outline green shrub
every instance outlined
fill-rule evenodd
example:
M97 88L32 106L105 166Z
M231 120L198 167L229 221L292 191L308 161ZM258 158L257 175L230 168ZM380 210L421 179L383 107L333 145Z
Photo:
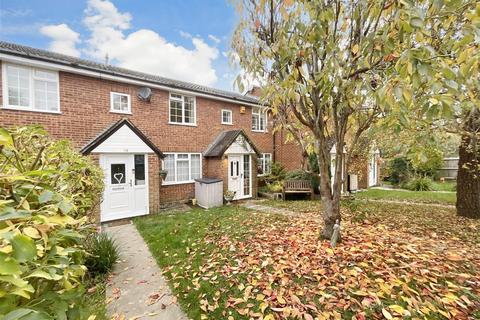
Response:
M111 271L115 263L119 257L119 251L117 246L115 242L108 234L104 233L94 233L86 238L85 245L85 250L87 251L88 255L85 260L85 264L89 272L94 276L105 274Z
M408 181L405 188L413 191L431 191L433 187L433 182L431 178L427 177L415 177Z
M88 317L81 301L85 290L82 283L86 270L84 263L86 253L82 245L84 236L93 231L87 224L87 214L93 205L97 203L103 189L103 182L101 169L75 151L65 142L55 142L49 139L43 129L36 127L28 126L9 131L0 127L0 275L0 318L23 319L84 319Z
M286 180L310 180L311 176L311 173L305 171L300 169L296 169L296 170L289 171L286 175Z
M438 170L443 166L443 152L435 148L431 147L421 148L421 152L413 152L410 158L411 165L413 170L417 175L433 177Z
M286 175L286 171L282 164L277 162L272 162L274 163L271 163L270 173L268 175L264 176L264 180L267 184L271 184L277 182L283 182L283 179L284 181Z
M389 166L389 174L390 172L389 180L392 184L397 185L404 183L407 181L412 173L412 169L410 161L405 157L397 157L390 161Z
M318 174L317 174L310 172L305 171L301 169L297 169L291 171L286 174L286 180L307 180L311 181L312 187L316 194L319 190L319 182L320 182Z

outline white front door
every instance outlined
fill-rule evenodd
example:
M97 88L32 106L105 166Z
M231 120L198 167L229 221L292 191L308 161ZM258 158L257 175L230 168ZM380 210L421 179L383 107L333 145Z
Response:
M234 199L239 199L248 198L252 196L252 180L251 159L251 155L247 154L243 154L239 155L228 155L228 190L236 193Z
M102 154L100 157L100 164L104 171L105 179L105 187L103 201L101 205L101 222L148 214L148 159L146 154Z

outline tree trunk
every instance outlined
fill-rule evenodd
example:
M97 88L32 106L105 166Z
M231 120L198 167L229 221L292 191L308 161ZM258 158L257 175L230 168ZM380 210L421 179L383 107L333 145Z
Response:
M330 181L330 175L329 171L330 163L329 153L325 152L325 150L320 150L320 147L316 150L320 176L320 189L321 197L324 209L323 218L324 223L324 227L321 233L321 238L326 239L331 239L333 232L333 228L335 224L336 220L341 220L340 211L340 204L338 200L332 193L332 187Z
M457 211L457 215L465 217L480 219L480 141L478 141L478 134L480 131L480 111L473 111L465 127L466 131L472 134L463 135L459 151L459 166L457 178L457 200L456 205Z

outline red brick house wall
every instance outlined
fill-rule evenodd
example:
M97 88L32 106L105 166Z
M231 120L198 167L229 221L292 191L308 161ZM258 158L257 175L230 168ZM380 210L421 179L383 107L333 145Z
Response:
M241 105L196 96L196 118L197 126L189 126L169 124L169 92L153 88L150 103L144 102L137 98L137 93L140 86L59 71L60 114L13 110L0 108L0 126L13 126L31 124L41 124L54 138L71 140L76 147L80 148L108 127L120 119L127 118L141 131L163 152L203 152L220 132L237 129L243 129L261 153L273 153L272 120L267 118L267 132L255 132L251 131L252 108L246 105L244 113L241 113ZM194 194L194 184L164 185L160 187L160 179L158 173L161 167L161 161L154 155L149 155L150 193L150 203L151 211L157 210L164 203L192 198ZM131 95L131 115L114 113L110 112L110 92L124 93ZM214 166L213 161L202 159L203 176L207 176L211 173L218 173L219 168ZM221 109L233 110L233 125L221 125ZM282 152L283 145L279 145L276 150L282 154L280 161L286 161L286 166L293 169L295 160L293 155L284 156ZM0 88L0 99L3 106L3 88ZM284 154L294 153L288 151ZM226 178L226 167L224 173Z

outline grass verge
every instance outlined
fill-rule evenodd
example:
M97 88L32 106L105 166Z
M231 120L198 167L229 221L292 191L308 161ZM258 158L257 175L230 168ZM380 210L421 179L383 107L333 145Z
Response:
M456 193L452 192L419 191L395 190L390 190L378 189L372 188L365 191L359 192L355 194L355 198L361 199L390 200L412 202L429 203L450 205L454 205L456 201Z

